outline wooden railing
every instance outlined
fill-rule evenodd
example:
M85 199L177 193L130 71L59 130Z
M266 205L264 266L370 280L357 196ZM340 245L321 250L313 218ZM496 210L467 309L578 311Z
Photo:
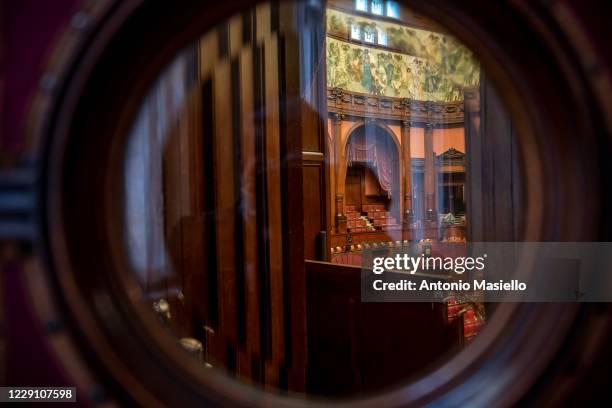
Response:
M361 268L306 260L308 345L307 374L307 392L316 394L337 395L369 391L393 385L425 371L447 354L459 349L463 341L463 323L461 318L448 322L446 303L361 303Z

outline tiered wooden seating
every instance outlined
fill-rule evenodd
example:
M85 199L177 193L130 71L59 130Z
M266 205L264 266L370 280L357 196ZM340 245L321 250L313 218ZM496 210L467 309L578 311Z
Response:
M465 312L464 317L464 334L466 342L472 341L479 332L484 325L484 321L478 317L473 309L470 309Z
M389 227L394 227L399 225L396 219L392 217L391 213L385 209L384 205L380 204L373 204L369 205L364 205L363 210L371 221L373 225L379 229L385 230Z
M394 217L382 217L373 220L373 224L376 226L387 226L398 225Z
M361 218L361 213L355 205L346 205L345 209L347 220L347 229L354 233L367 231L367 221Z
M468 342L472 341L476 336L484 325L485 321L480 317L477 314L474 309L474 304L471 304L463 302L459 302L454 298L452 298L447 301L447 313L449 322L456 320L462 313L463 317L463 329L465 341ZM481 307L481 304L475 303L476 307Z
M367 227L367 221L362 219L355 219L351 220L347 220L347 227L348 228L353 232L361 232L360 229L363 229L365 232L365 227Z
M360 217L359 213L355 212L347 212L346 217L347 215L347 221L354 220L356 220L360 218Z

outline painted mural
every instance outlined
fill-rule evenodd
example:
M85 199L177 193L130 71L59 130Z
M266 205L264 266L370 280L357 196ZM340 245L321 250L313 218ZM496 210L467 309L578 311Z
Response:
M463 100L463 88L479 85L479 65L470 51L451 36L386 22L373 20L328 9L327 14L327 83L329 87L338 87L355 92L422 100L447 102ZM349 38L350 24L358 24L385 31L387 36L387 47L393 51L382 48L369 47L343 41L338 38Z

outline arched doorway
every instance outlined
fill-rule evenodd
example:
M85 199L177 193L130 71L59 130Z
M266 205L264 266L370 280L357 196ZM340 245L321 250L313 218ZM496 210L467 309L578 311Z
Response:
M375 123L369 123L353 129L348 136L344 149L344 153L346 169L344 181L345 195L345 208L347 220L347 232L358 233L373 231L400 231L398 237L401 235L401 199L401 172L399 148L399 144L391 131Z

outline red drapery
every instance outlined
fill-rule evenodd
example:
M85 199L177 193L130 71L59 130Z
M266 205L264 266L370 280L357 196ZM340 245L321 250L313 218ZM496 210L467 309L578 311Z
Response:
M380 154L375 144L368 146L361 146L351 142L348 147L348 165L350 166L354 163L363 163L371 167L374 171L381 187L386 193L389 200L392 196L392 166L385 153Z

